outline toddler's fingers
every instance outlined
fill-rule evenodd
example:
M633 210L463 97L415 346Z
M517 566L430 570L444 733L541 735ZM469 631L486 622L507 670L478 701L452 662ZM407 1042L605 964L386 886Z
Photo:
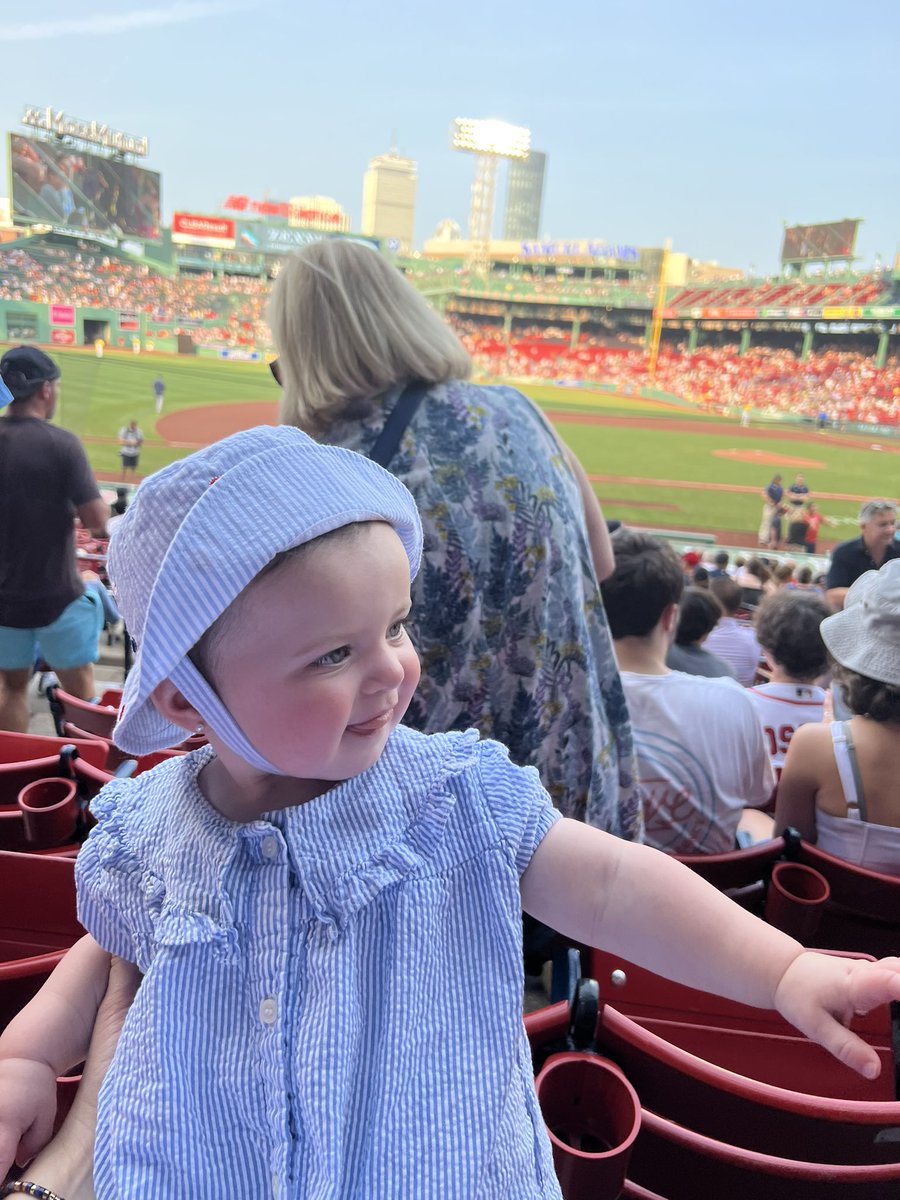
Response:
M46 1115L38 1116L22 1136L16 1152L16 1162L22 1168L35 1157L37 1153L47 1145L52 1138L55 1115L55 1110Z
M881 1072L881 1063L875 1051L858 1036L828 1014L823 1012L804 1029L808 1037L820 1044L842 1063L867 1079L876 1079Z
M855 971L852 979L851 1000L854 1012L864 1014L883 1004L900 1000L900 958L882 960L876 964L864 964L866 969Z

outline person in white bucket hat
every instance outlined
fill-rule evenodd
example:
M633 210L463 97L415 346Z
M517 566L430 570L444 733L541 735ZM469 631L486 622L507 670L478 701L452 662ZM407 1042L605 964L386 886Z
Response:
M880 1069L876 1053L830 1015L900 999L900 963L844 962L815 954L748 914L674 859L559 815L533 768L514 766L503 748L472 731L425 735L398 724L418 677L418 661L403 626L421 543L414 504L398 480L359 454L320 446L292 428L249 430L191 457L145 482L116 533L111 563L121 605L138 644L116 737L135 751L168 745L202 722L211 744L130 780L115 780L93 802L98 823L76 861L80 919L90 933L0 1039L0 1171L34 1153L52 1128L56 1075L82 1057L107 976L101 949L137 965L144 977L99 1097L94 1153L83 1137L48 1176L18 1180L14 1190L74 1200L244 1196L468 1199L478 1193L532 1200L561 1200L522 1021L522 909L578 941L600 942L674 978L779 1012L869 1078Z
M834 665L834 674L851 719L797 729L790 743L777 796L775 830L792 827L827 851L871 870L900 876L900 803L895 782L900 772L900 559L887 561L878 571L867 571L848 588L844 609L821 622L821 634Z

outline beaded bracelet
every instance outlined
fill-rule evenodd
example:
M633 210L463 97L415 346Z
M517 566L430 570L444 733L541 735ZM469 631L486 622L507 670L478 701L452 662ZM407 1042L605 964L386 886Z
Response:
M53 1191L35 1183L22 1180L13 1180L5 1185L0 1193L0 1197L8 1197L15 1194L19 1194L34 1197L38 1200L63 1200L63 1198Z

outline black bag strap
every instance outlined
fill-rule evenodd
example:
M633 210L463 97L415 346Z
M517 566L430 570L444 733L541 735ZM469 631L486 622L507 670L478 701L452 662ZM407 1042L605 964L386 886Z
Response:
M402 391L381 432L368 455L371 460L386 468L395 454L404 433L430 386L419 381L411 381Z

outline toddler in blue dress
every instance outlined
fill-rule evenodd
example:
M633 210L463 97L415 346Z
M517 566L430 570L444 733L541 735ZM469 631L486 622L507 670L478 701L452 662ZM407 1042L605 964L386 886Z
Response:
M418 659L403 626L422 549L420 523L410 494L393 476L355 452L319 445L294 428L264 428L242 432L160 471L144 483L111 540L109 571L136 650L114 738L135 755L177 744L189 733L205 731L210 745L131 780L113 781L93 802L97 824L76 861L80 917L89 933L0 1039L0 1171L33 1155L50 1134L57 1077L84 1057L112 953L144 973L99 1097L92 1184L100 1200L245 1197L296 1200L409 1198L559 1200L549 1144L537 1105L522 1018L522 910L577 940L615 951L682 982L780 1012L852 1068L872 1077L879 1069L876 1054L844 1026L851 1015L900 996L898 961L877 964L819 956L754 918L665 855L558 816L533 769L513 766L502 747L471 732L425 736L399 725L419 678ZM53 1180L68 1200L93 1196L89 1184Z

